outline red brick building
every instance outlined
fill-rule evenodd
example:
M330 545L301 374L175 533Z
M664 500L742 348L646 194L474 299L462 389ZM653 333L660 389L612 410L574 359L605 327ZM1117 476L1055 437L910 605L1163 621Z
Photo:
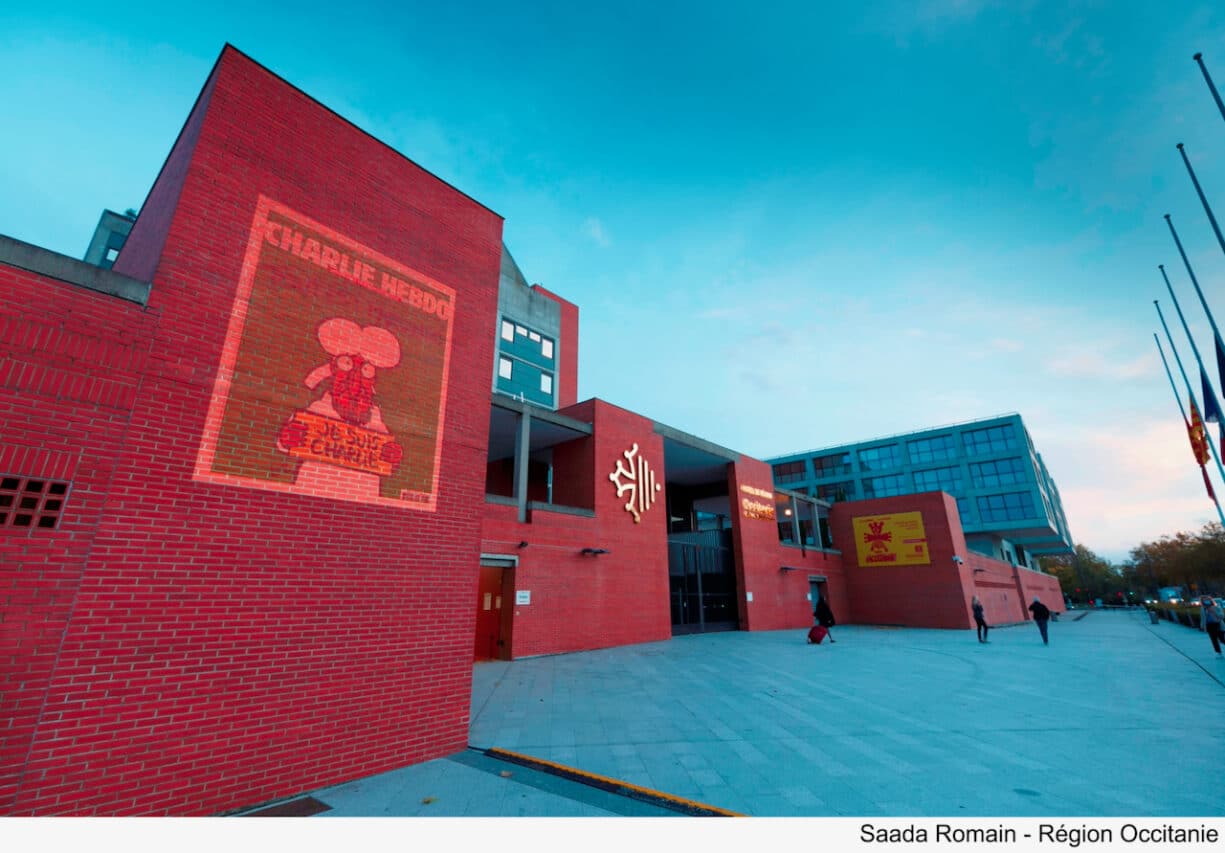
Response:
M459 751L466 746L473 657L519 657L665 639L685 631L801 629L811 623L812 596L826 594L842 621L967 628L969 593L980 591L994 622L1020 621L1033 593L1062 610L1054 578L967 553L952 499L936 493L830 506L774 489L769 466L599 400L577 401L578 307L536 286L516 304L549 314L553 336L518 335L504 299L508 269L499 216L358 129L229 46L221 54L110 271L0 237L0 650L3 715L0 745L0 814L218 814ZM551 405L509 397L489 378L499 352L490 331L509 320L507 381L525 370ZM878 553L850 547L867 521L904 532L911 553L877 542Z

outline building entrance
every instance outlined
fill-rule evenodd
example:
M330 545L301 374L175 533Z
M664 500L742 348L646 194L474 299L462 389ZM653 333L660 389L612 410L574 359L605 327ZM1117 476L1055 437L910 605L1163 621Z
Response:
M673 635L731 630L739 628L735 569L730 529L671 534L668 538L671 619Z
M810 589L809 598L812 610L815 611L817 604L821 599L828 599L828 584L825 576L815 576L809 575L809 587Z
M510 632L513 621L513 602L509 597L513 595L513 558L506 559L482 556L477 594L477 612L474 642L474 660L509 660L511 656Z

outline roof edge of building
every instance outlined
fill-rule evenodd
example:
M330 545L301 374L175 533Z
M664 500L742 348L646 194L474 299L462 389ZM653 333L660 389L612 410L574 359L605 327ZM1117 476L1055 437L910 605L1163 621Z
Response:
M151 283L98 267L89 263L0 234L0 264L20 269L53 279L125 300L143 306L147 305Z

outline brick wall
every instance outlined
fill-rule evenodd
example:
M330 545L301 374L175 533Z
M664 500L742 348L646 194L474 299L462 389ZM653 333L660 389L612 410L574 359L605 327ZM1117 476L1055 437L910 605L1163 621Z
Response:
M112 481L146 360L156 314L126 302L12 268L0 267L0 412L4 413L0 445L0 476L58 479L72 483L60 522L55 529L0 528L0 720L0 813L12 814L33 737L46 704L62 636L70 618ZM65 752L77 745L69 740Z
M749 518L744 511L744 498L773 506L773 500L744 491L741 487L768 492L773 492L772 468L768 463L742 456L728 471L742 629L751 630L805 629L813 623L813 603L809 598L809 576L825 576L832 609L839 621L848 621L850 611L841 554L783 545L779 540L777 518ZM753 594L753 602L747 600L748 592Z
M973 575L954 500L942 491L921 494L835 503L831 512L831 526L835 543L843 552L851 604L851 619L858 623L940 628L964 628L971 624L969 601ZM929 565L862 565L856 547L852 518L885 515L915 511L921 514L930 558ZM952 561L955 554L967 561L958 565Z
M654 505L641 513L638 524L624 508L628 496L617 497L615 485L607 478L619 461L629 466L622 454L635 444L662 485L663 469L662 442L649 420L601 401L587 401L563 413L594 424L593 437L567 443L569 476L556 478L555 500L577 506L594 506L594 517L534 509L529 523L517 524L515 507L486 504L482 538L482 552L516 554L520 562L515 570L515 590L531 592L531 604L514 608L513 655L519 657L575 651L667 639L671 636L666 529L666 504L663 490L654 493ZM609 552L596 556L580 554L583 548L602 548ZM586 477L576 465L585 464ZM517 549L519 541L530 543Z
M23 544L22 579L34 561L48 561L75 591L70 610L57 598L46 619L67 623L54 665L44 644L15 654L47 698L40 712L24 702L28 747L20 767L6 776L13 814L213 814L446 754L466 746L471 654L488 417L488 384L502 223L492 214L228 47L216 67L186 162L166 170L182 188L154 187L149 201L177 197L170 216L153 217L166 228L147 315L98 323L131 338L138 393L117 389L115 402L130 401L132 415L61 398L51 417L89 425L89 438L70 431L53 443L69 454L97 450L98 470L79 464L80 511L41 556ZM242 476L277 488L201 481L199 455L217 391L218 370L234 331L232 307L251 260L252 228L261 195L455 293L448 340L404 341L403 362L448 378L444 393L415 410L421 417L395 434L400 442L430 444L435 416L442 422L433 511L328 497L330 485L296 495L265 461L236 468ZM300 381L252 383L253 412L290 413L312 398ZM374 297L333 284L277 306L288 312L327 299L338 316L350 316ZM272 345L258 358L322 360L319 339ZM251 432L231 450L265 460L277 435ZM79 525L94 526L88 548L70 560L51 552L80 549ZM158 246L157 235L137 222L135 247ZM404 307L389 303L376 325L398 323ZM71 294L69 311L95 299ZM405 458L428 469L428 452ZM98 478L111 484L95 495Z
M855 622L933 628L973 628L971 596L979 595L988 625L1012 624L1028 619L1027 606L1033 595L1041 595L1049 608L1063 610L1058 579L968 551L954 499L942 491L835 504L830 514L835 544L843 550L851 601L851 616ZM852 518L906 512L918 512L922 515L931 565L893 566L861 565L856 551ZM955 554L962 562L952 561Z

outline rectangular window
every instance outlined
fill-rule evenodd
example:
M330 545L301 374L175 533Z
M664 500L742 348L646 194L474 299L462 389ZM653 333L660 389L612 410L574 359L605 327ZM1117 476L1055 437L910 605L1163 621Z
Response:
M548 359L552 359L553 357L554 346L553 341L547 338L543 338L541 341L541 349L543 358Z
M898 445L894 444L878 447L861 449L858 454L861 468L867 471L880 471L898 467L899 463Z
M1012 424L1006 424L965 432L963 438L967 455L977 455L1017 449L1017 440Z
M776 493L775 498L775 514L778 530L780 543L787 544L796 544L794 520L794 516L790 496Z
M499 358L499 365L498 372L500 377L506 379L512 379L512 360L505 358Z
M855 499L855 481L841 481L818 485L816 489L816 498L831 502L850 500Z
M504 320L501 325L501 336L503 340L513 342L514 338L514 325Z
M540 386L542 393L548 394L552 394L553 386L553 377L549 374L542 374L540 378Z
M0 530L13 528L22 529L53 529L58 525L69 490L69 484L65 482L3 475L0 479Z
M956 499L959 515L963 526L968 522L973 521L970 511L970 503L968 498L960 497Z
M943 435L930 438L909 441L907 445L910 461L915 464L921 464L952 459L956 458L958 452L955 438L951 435Z
M899 474L867 478L863 480L865 498L894 496L906 493L904 475Z
M850 453L839 453L813 458L815 477L820 478L841 475L850 474L852 470Z
M980 519L984 522L1000 522L1032 519L1036 517L1032 497L1029 492L1018 492L976 497L976 503Z
M935 469L916 471L913 474L916 491L943 491L951 493L961 491L963 487L962 473L959 467L954 466Z
M971 463L969 467L973 485L977 487L992 487L1024 483L1026 479L1025 474L1025 466L1020 457L1013 457L979 463Z
M792 483L806 479L805 463L801 460L797 461L777 464L773 466L773 474L775 482L779 484Z

